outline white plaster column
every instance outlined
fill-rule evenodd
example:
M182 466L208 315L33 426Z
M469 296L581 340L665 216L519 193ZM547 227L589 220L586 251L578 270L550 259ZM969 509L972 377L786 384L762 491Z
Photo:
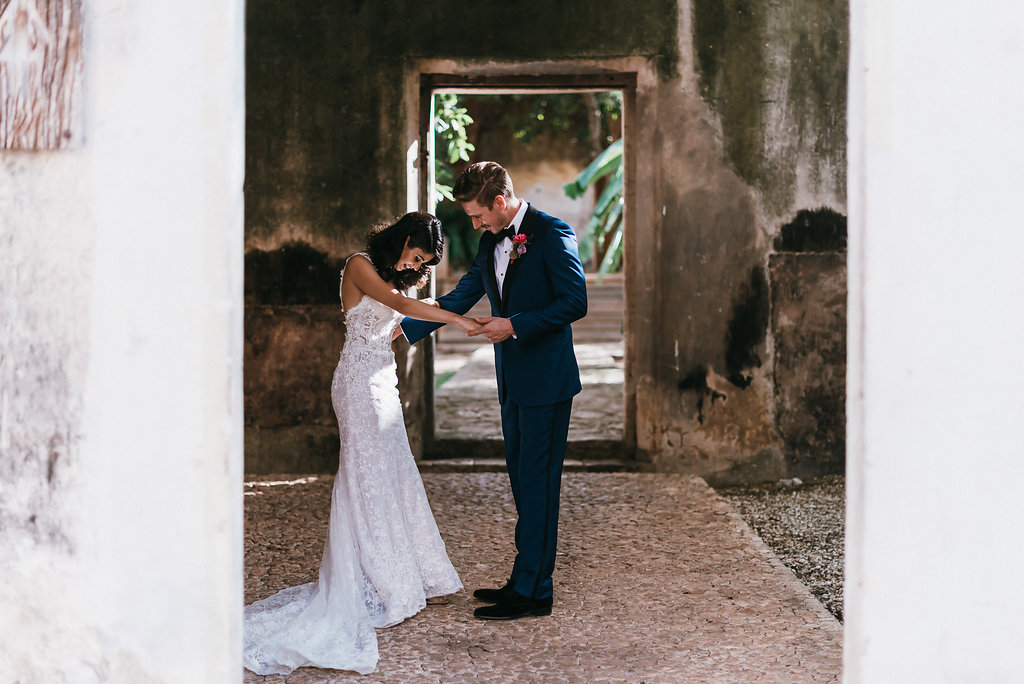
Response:
M77 148L54 152L0 152L0 466L6 478L0 488L0 682L226 682L240 679L242 585L242 280L244 137L244 2L89 0L85 2L84 136Z
M849 108L850 302L849 313L847 558L845 608L845 682L1024 682L1024 662L1019 651L1024 635L1024 443L1020 434L1024 411L1024 232L1020 200L1024 179L1024 10L1017 0L996 0L975 4L852 0Z

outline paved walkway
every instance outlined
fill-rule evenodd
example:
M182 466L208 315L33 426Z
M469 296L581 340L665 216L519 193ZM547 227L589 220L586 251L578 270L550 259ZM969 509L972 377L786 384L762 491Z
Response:
M840 680L842 627L756 537L729 504L697 478L667 474L570 472L564 478L553 615L497 624L473 619L471 589L501 584L511 566L514 507L504 473L424 473L426 489L451 558L467 588L445 606L431 606L402 624L378 632L381 657L376 673L362 676L304 667L287 677L245 674L244 682L701 682L806 682ZM285 587L315 579L325 537L332 478L260 477L280 484L246 484L246 602Z
M435 393L435 415L436 435L437 439L501 439L500 420L492 345L437 355L434 373L439 376L456 371ZM584 390L574 398L569 436L569 441L600 440L621 441L623 436L623 352L621 343L576 344L575 348Z

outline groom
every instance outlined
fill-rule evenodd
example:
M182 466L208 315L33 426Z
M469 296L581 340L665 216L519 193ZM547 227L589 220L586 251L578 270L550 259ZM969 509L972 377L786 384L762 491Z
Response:
M569 325L587 314L587 292L575 234L567 224L540 211L515 195L509 173L496 162L481 162L470 165L455 183L453 194L476 228L484 230L473 265L452 291L436 300L442 308L465 315L485 294L490 302L491 316L478 319L483 325L477 332L493 343L507 468L518 517L514 535L517 553L509 580L500 589L477 589L473 597L492 605L475 609L476 618L504 620L551 613L561 475L566 447L572 397L582 390ZM440 325L406 318L401 327L410 343L415 343Z

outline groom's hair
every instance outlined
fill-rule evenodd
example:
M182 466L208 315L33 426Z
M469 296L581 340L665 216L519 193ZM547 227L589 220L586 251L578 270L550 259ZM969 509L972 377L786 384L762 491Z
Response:
M486 161L475 163L466 168L456 181L453 190L453 195L458 202L476 201L480 205L492 209L496 196L501 195L510 200L514 197L512 181L507 171L499 163Z

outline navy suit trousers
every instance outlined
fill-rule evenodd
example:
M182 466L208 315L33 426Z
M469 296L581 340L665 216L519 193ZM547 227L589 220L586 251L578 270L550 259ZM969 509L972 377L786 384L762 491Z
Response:
M507 399L501 406L502 427L509 478L518 516L515 532L516 556L511 577L516 592L529 598L542 599L552 596L552 575L555 563L561 478L565 454L572 399L554 404L526 407Z

